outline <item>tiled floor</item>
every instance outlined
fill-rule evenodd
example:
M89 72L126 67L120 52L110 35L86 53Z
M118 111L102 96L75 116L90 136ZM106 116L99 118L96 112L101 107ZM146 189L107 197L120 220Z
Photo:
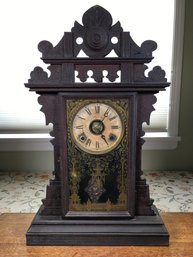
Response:
M45 198L45 194L46 186L49 180L52 176L52 172L0 172L0 213L9 212L36 212L41 204L41 199ZM185 172L169 171L163 171L161 172L145 172L144 174L150 186L150 194L153 199L155 204L160 211L179 212L177 211L186 212L193 212L193 171L191 172L183 171Z

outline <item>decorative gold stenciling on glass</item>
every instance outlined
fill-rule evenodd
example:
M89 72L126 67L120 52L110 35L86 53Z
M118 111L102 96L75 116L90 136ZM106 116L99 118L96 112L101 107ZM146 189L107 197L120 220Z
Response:
M85 189L85 190L88 194L91 201L91 202L96 203L97 203L102 194L106 191L104 187L105 179L106 174L104 168L101 166L99 161L96 162L96 167L91 168L91 177L89 181L88 180L88 185Z
M96 100L82 99L80 100L67 100L68 130L68 156L71 156L68 160L69 180L70 187L69 208L70 211L113 211L122 211L127 210L127 191L126 187L127 179L127 169L128 165L127 160L127 149L128 127L128 113L129 103L127 99L115 100L110 100L106 99L102 100ZM83 106L96 102L111 106L119 114L123 124L124 129L121 141L119 143L116 148L104 154L98 155L99 154L94 155L80 149L76 144L72 135L72 130L73 118ZM95 133L99 133L104 129L97 123L92 125ZM99 112L98 107L96 107L96 111Z
M121 180L117 183L119 183L118 189L119 187L119 195L118 202L121 206L122 203L123 205L126 204L127 199L126 190L125 180L126 178L124 177L125 161L125 160L122 156L121 159L121 175L119 176L119 180Z
M71 184L70 182L71 188L70 201L72 205L79 205L80 203L80 199L78 195L79 184L80 180L80 173L76 167L76 163L74 159L72 165L71 169L70 178L70 180Z

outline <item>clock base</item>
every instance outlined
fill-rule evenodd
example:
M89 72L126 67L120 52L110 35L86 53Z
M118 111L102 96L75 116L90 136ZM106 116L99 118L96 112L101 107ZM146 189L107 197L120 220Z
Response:
M97 219L83 220L85 219L65 220L58 216L41 216L38 211L26 235L27 245L62 245L91 246L89 245L97 246L128 246L132 245L155 246L165 246L169 245L169 235L165 226L161 218L158 213L154 216L136 216L132 219L105 219L101 220Z

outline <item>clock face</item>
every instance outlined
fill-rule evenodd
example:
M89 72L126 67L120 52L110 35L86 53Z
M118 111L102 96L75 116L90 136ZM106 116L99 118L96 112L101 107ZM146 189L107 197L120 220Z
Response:
M115 108L103 103L99 103L91 103L84 106L76 113L73 119L72 126L71 130L74 141L79 148L84 151L91 154L103 154L108 152L112 150L117 147L120 142L122 138L124 129L122 120L120 116Z

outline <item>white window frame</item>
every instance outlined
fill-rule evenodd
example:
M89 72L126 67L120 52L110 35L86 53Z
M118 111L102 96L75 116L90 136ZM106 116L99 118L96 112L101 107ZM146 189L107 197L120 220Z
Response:
M180 99L181 79L182 68L183 48L184 28L185 10L185 1L177 0L175 2L175 13L174 42L173 46L172 69L172 82L170 92L170 106L168 122L168 131L159 133L155 132L150 133L146 133L144 137L145 141L143 146L143 150L154 150L171 149L175 149L177 145L180 140L178 133L179 117ZM49 134L0 134L0 151L52 151L53 148L50 142L51 138Z
M168 131L161 133L146 133L144 137L146 141L143 147L144 150L150 150L175 149L177 146L181 138L178 134L179 122L180 97L181 85L182 64L183 58L183 52L184 32L185 10L185 1L177 0L175 2L175 18L174 16L175 21L174 34L173 45L172 68L172 79L170 93L170 101L168 123Z

